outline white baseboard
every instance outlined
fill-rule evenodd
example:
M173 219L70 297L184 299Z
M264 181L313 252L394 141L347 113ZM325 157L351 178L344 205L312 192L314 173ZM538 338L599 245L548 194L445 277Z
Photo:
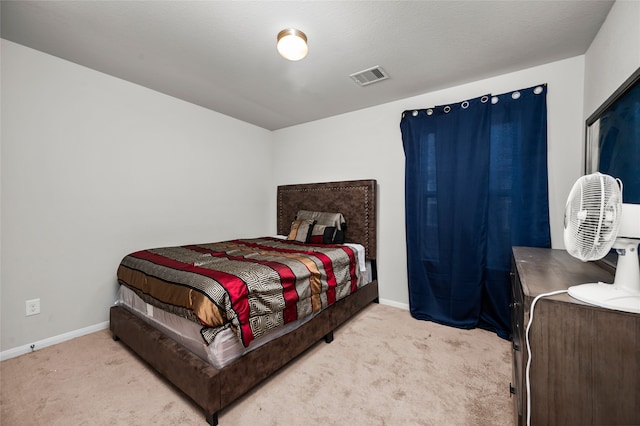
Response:
M60 343L91 333L106 329L109 327L109 320L101 323L90 326L41 340L34 343L14 348L0 352L0 361L12 358L37 350Z
M410 309L409 304L400 303L392 300L379 298L379 303L385 305L394 307L399 308L404 310L408 310Z

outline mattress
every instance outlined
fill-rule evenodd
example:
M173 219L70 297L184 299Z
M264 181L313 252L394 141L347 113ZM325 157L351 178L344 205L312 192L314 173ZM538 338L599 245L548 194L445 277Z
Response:
M160 330L217 369L221 369L239 357L293 330L314 318L320 311L279 327L268 334L257 338L247 347L243 346L236 334L231 328L227 328L217 334L212 343L208 345L204 342L201 332L202 326L195 322L145 303L135 292L125 286L120 286L119 295L116 305L122 306L155 328ZM358 244L346 243L358 251L359 267L362 273L361 278L365 284L372 281L370 262L364 262L364 247Z

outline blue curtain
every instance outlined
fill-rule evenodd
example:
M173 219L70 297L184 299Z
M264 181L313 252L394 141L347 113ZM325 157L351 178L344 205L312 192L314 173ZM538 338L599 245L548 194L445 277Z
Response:
M494 331L504 339L510 336L510 277L511 247L515 245L550 247L547 180L546 85L497 96L488 95L456 104L404 112L401 122L402 137L406 160L405 187L406 232L410 310L413 317L462 328L479 327Z

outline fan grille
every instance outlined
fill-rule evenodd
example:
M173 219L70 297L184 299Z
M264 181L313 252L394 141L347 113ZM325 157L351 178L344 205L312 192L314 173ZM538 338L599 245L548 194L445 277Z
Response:
M570 193L565 210L564 239L567 251L572 255L584 261L596 260L605 256L614 244L619 226L619 217L622 206L622 199L621 192L618 182L613 177L598 173L584 176L575 183Z

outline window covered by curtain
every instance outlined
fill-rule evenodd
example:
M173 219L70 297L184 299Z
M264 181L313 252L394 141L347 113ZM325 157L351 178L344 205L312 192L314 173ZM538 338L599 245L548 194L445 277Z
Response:
M547 180L546 86L542 85L498 96L488 95L456 104L405 112L401 121L401 129L406 161L405 182L407 249L410 311L415 318L433 321L462 328L480 327L494 331L504 338L510 335L510 271L511 247L515 245L550 247Z

